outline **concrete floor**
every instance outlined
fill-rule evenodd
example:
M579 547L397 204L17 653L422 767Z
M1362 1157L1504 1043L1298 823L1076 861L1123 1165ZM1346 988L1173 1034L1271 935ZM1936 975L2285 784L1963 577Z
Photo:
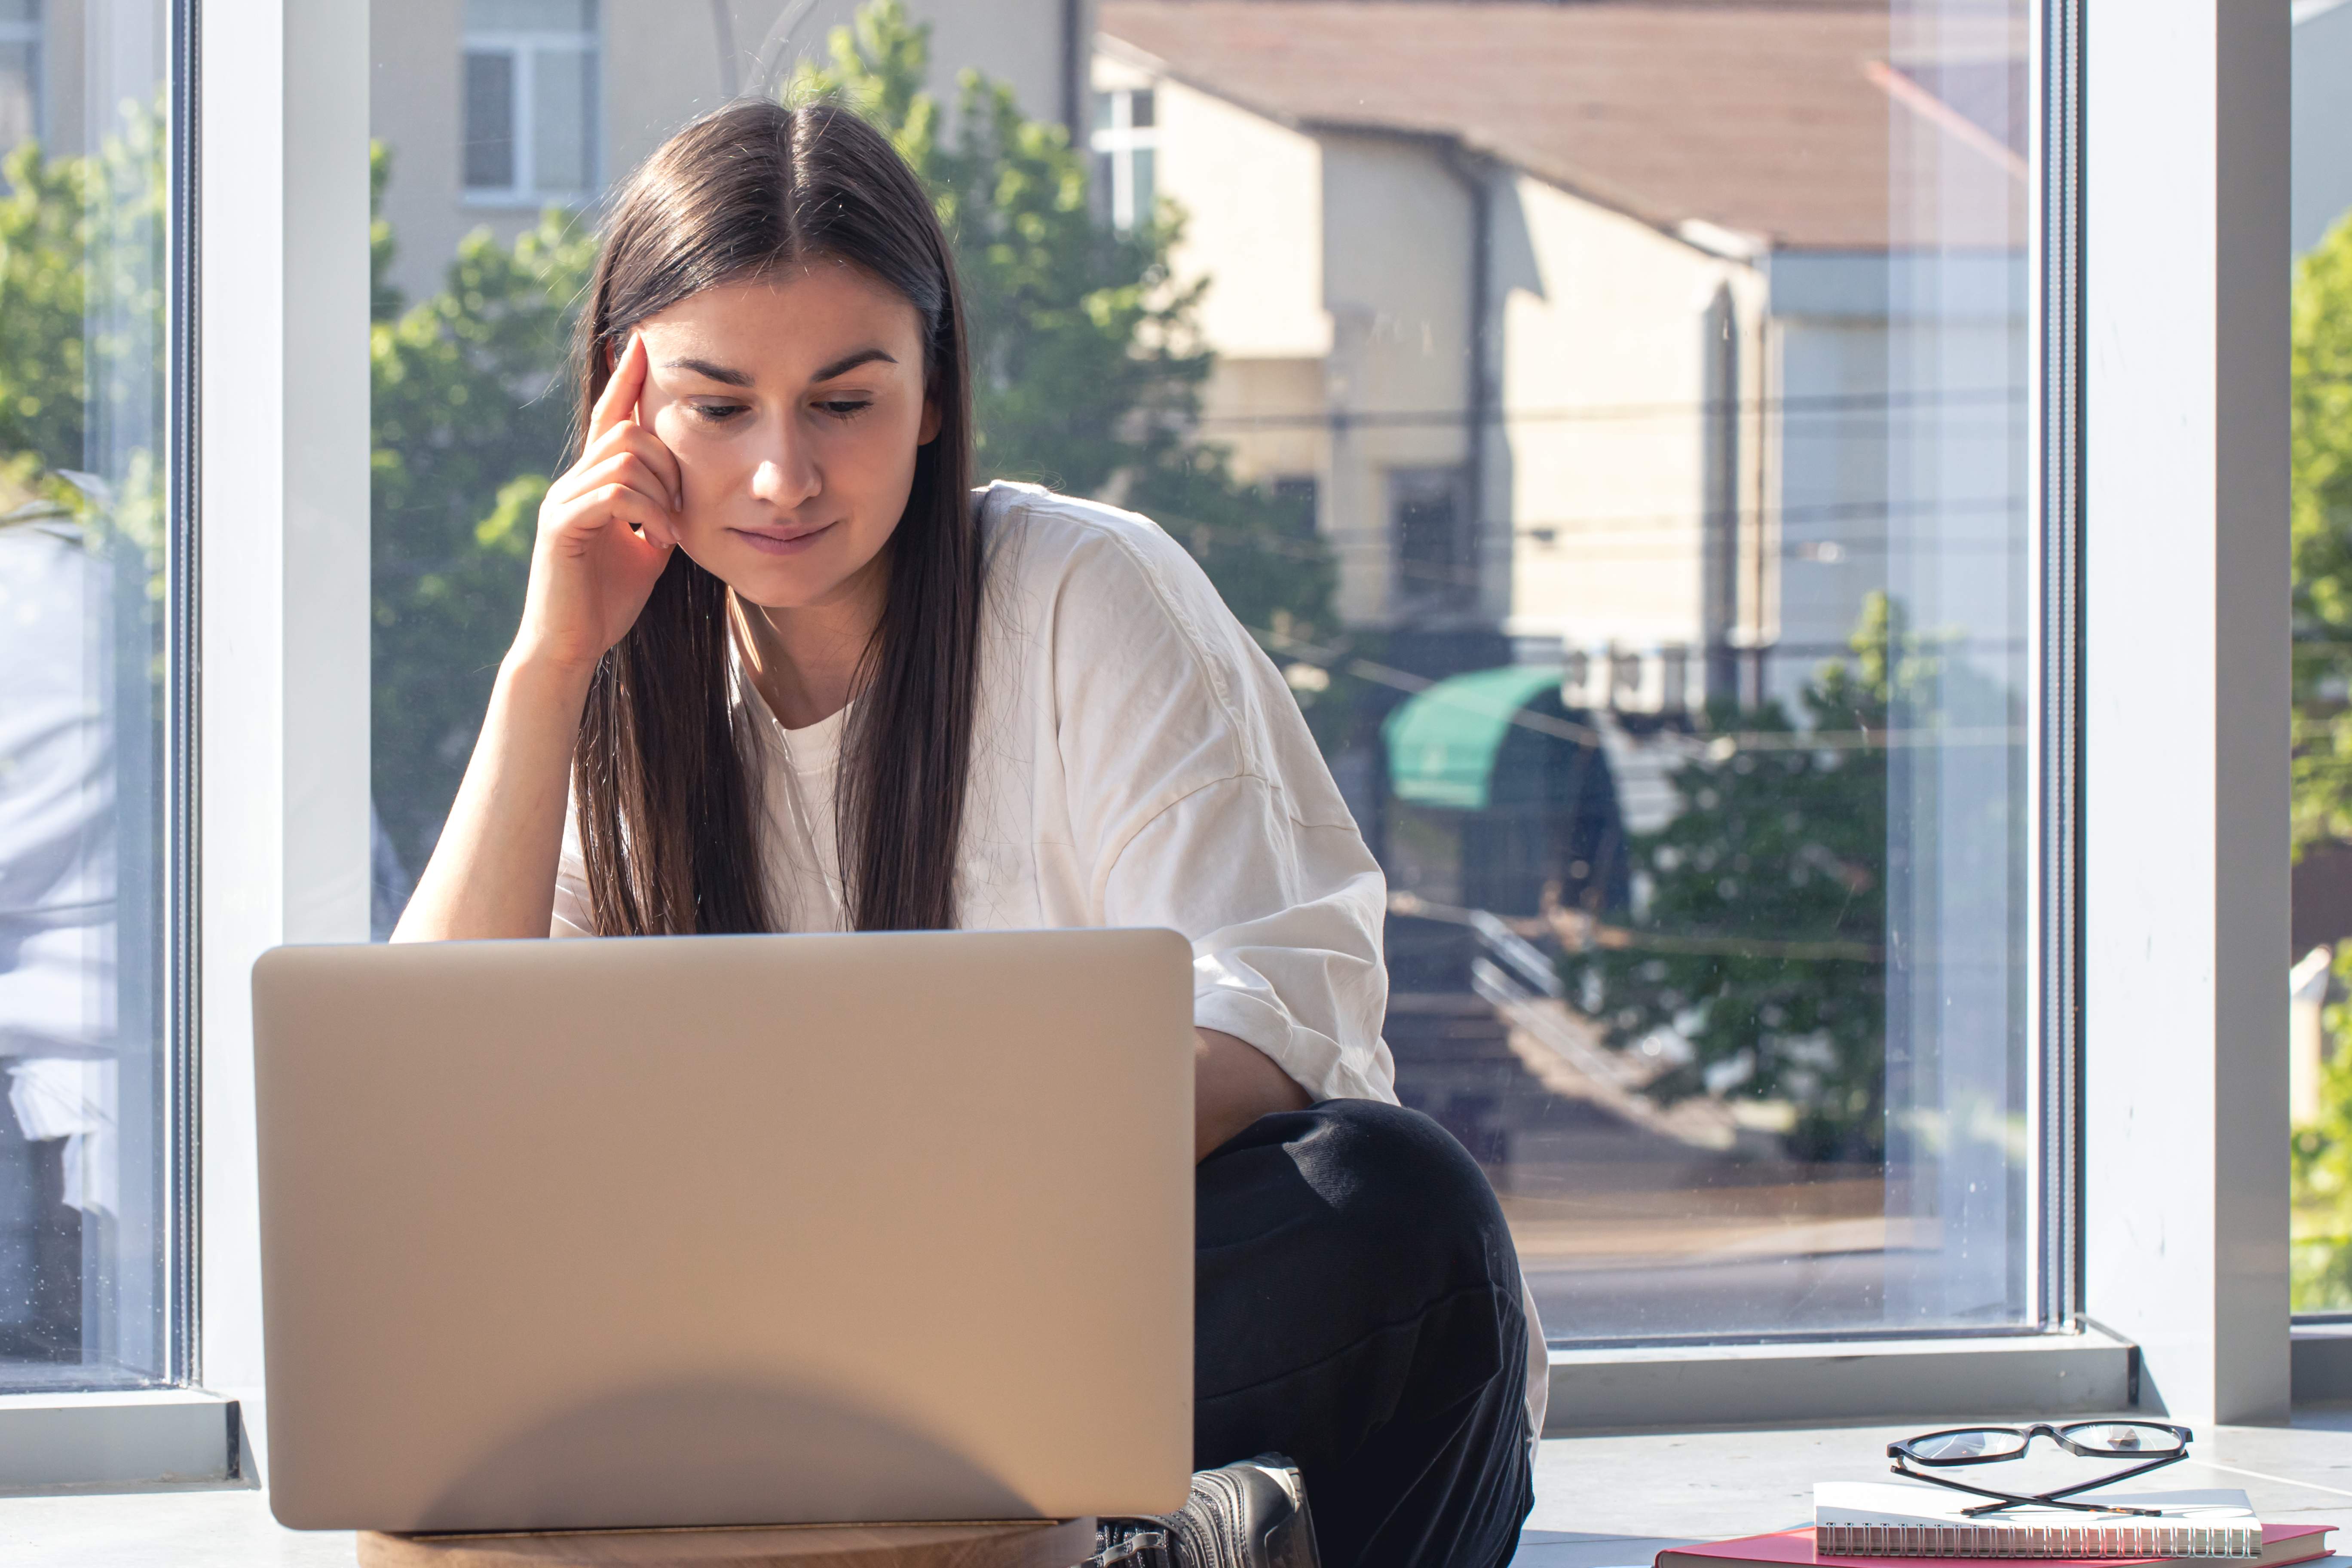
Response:
M1884 1445L1919 1428L1909 1424L1748 1431L1602 1435L1547 1440L1538 1458L1537 1497L1516 1568L1647 1568L1657 1552L1671 1544L1792 1528L1808 1522L1814 1480L1871 1479L1885 1473ZM263 1492L247 1489L0 1500L0 1562L18 1568L347 1568L354 1562L352 1536L284 1531L268 1516ZM2226 1427L2200 1435L2194 1459L2163 1473L2163 1489L2242 1488L2266 1521L2352 1523L2352 1405L2304 1412L2291 1428ZM2042 1462L2042 1486L2061 1484L2063 1460Z

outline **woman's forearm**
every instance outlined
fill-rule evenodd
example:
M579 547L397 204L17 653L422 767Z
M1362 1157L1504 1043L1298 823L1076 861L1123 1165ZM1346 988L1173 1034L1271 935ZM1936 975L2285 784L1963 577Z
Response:
M1196 1026L1195 1089L1196 1096L1196 1163L1263 1116L1280 1111L1301 1110L1313 1103L1312 1098L1266 1055L1236 1036Z
M545 937L550 930L567 805L570 771L590 673L548 667L510 656L499 673L479 736L442 834L391 939L395 942L489 938Z

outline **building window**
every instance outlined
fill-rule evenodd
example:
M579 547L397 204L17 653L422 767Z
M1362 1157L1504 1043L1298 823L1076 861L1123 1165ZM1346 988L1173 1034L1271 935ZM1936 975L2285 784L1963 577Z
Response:
M1097 93L1090 145L1094 155L1094 195L1099 208L1117 229L1126 233L1151 217L1155 198L1156 106L1154 90L1141 88Z
M0 0L0 157L41 134L41 57L42 29L40 0Z
M464 41L462 167L467 197L478 203L523 203L583 201L597 188L598 83L601 55L594 0L467 0Z
M1319 481L1315 475L1278 476L1270 481L1269 491L1281 510L1281 523L1286 535L1303 542L1315 538L1318 531Z
M1474 583L1462 542L1467 502L1466 471L1459 467L1391 468L1388 476L1390 525L1396 563L1398 602L1417 606L1455 603L1467 598Z

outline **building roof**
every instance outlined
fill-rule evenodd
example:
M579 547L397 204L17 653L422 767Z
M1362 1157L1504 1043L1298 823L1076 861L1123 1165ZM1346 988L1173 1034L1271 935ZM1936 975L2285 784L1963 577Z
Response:
M1633 0L1533 5L1526 0L1100 0L1100 31L1158 61L1171 77L1271 117L1305 127L1444 134L1563 188L1671 230L1706 223L1786 248L1869 249L1912 244L2011 247L2024 243L2021 35L1997 5L1940 34L1937 54L1902 47L1886 4ZM1897 170L1895 153L1934 160L1932 174ZM1897 185L1922 189L1918 202L1896 201Z

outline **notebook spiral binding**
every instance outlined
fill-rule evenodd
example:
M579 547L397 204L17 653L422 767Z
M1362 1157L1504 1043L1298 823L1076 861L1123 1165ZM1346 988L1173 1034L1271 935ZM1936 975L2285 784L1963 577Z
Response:
M1825 1525L1815 1528L1816 1555L1904 1558L2095 1559L2187 1557L2227 1559L2259 1559L2264 1547L2261 1525L2204 1525L2176 1523L2049 1526L2010 1524L1942 1526Z

